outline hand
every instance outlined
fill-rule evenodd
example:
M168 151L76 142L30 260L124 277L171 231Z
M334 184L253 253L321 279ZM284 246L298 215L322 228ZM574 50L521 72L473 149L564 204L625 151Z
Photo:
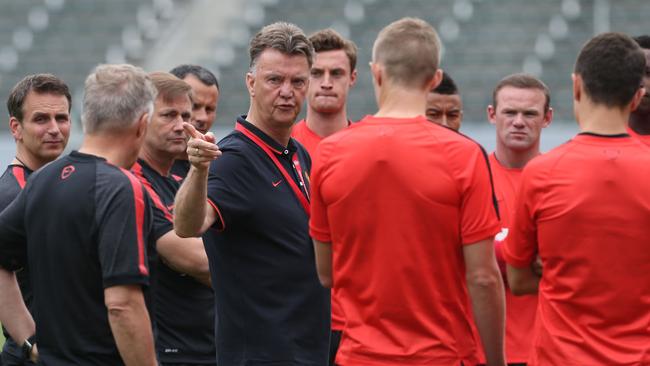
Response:
M31 350L30 357L30 361L31 361L36 364L37 362L38 364L38 360L39 354L38 356L38 351L36 343L35 343L32 348Z
M190 138L187 144L187 155L190 162L194 168L206 170L209 168L211 161L215 160L222 154L215 142L215 138L211 131L204 135L198 131L190 124L185 122L183 124L183 128Z
M531 265L532 270L534 274L540 277L542 276L543 269L542 262L542 261L539 255L537 255L534 262Z

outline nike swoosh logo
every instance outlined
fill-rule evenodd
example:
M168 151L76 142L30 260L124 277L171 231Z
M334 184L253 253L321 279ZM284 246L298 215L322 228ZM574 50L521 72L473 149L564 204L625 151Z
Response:
M281 180L280 180L276 182L272 182L273 186L276 187L283 181Z

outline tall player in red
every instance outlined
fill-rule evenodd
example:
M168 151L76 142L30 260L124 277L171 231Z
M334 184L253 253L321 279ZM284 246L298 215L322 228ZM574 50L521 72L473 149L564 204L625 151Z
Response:
M535 77L524 74L512 74L504 78L498 83L493 92L493 104L487 107L488 120L496 126L496 150L489 156L501 221L501 231L495 238L495 250L502 273L505 277L505 265L501 251L503 243L512 227L514 213L516 193L524 166L532 159L540 154L540 141L541 131L551 123L554 111L550 107L550 93L546 85ZM529 332L534 326L538 295L534 294L518 297L514 296L509 289L506 289L506 359L509 365L523 365L527 361L532 342Z
M334 288L345 316L345 324L336 363L341 366L356 365L472 365L478 362L471 321L467 317L470 299L489 365L504 365L503 337L504 329L503 286L494 255L493 238L499 231L487 158L478 144L450 129L428 121L423 115L428 93L441 81L442 73L438 68L440 44L435 30L426 22L413 18L405 18L390 24L380 32L374 44L371 68L379 112L320 142L313 160L310 233L314 241L319 278L325 286Z
M631 38L619 33L604 33L593 38L582 48L575 65L573 77L574 112L581 132L567 143L534 159L525 167L521 180L514 223L503 251L504 257L508 264L508 280L514 294L540 292L532 350L529 360L530 365L650 365L650 224L650 148L625 133L631 110L639 104L645 92L641 85L645 64L643 52ZM538 254L544 264L541 280L530 267Z

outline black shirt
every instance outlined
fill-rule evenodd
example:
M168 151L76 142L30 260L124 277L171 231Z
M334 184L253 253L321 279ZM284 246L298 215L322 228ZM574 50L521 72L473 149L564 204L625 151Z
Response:
M208 233L213 239L212 245L206 245L216 299L217 321L217 362L220 366L243 365L327 365L330 316L329 292L320 285L316 272L313 246L308 233L308 214L282 173L261 146L239 131L233 131L218 143L223 155L211 164L208 185L208 198L217 210L220 218ZM310 167L310 159L305 149L292 138L285 148L241 117L238 121L238 128L253 136L273 152L281 165L298 187L308 174L298 177L292 163L295 153L300 165L308 171Z
M34 296L33 313L37 328L36 335L41 363L49 365L123 365L112 334L104 301L104 289L116 285L142 285L147 303L149 299L147 288L150 282L150 272L155 255L153 244L161 234L152 229L153 215L149 198L141 183L128 171L109 164L102 158L77 152L72 153L47 165L31 176L25 188L5 211L0 214L0 265L10 270L22 266L27 256Z
M184 160L176 159L173 164L170 172L172 176L172 177L177 178L177 176L181 180L185 178L186 177L191 165L188 160Z
M32 172L32 170L21 165L10 164L0 178L0 212L6 208L16 197L25 186L27 178ZM23 300L27 307L31 313L32 295L32 291L28 277L28 268L25 266L16 271L15 274L22 294ZM23 355L21 346L15 343L3 326L2 330L6 340L1 352L10 354L16 358L22 359Z
M157 263L157 280L154 292L155 309L154 318L157 326L156 345L160 361L167 363L200 363L204 364L216 362L216 352L214 338L214 293L212 289L198 282L188 275L176 272L159 259ZM139 178L147 190L155 206L167 213L166 217L168 226L174 222L172 216L175 195L180 185L178 179L172 176L168 177L162 176L143 160L139 159L132 169L133 173Z

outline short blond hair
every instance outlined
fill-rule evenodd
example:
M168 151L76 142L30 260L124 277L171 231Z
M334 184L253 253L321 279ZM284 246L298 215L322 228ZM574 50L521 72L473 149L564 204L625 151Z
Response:
M192 101L192 89L190 85L173 74L166 72L151 72L149 75L155 88L157 89L158 97L161 97L163 101L170 102L180 96L187 95Z
M383 28L378 35L373 46L373 62L383 65L388 79L397 84L409 87L422 87L433 78L438 68L440 60L440 51L441 43L437 33L431 25L422 19L407 17L396 21Z

